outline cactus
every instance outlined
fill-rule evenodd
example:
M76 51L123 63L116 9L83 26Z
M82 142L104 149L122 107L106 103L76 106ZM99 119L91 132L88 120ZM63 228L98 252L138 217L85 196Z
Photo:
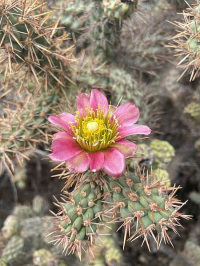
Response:
M17 104L17 108L13 110L9 105L8 108L3 108L3 116L0 117L1 133L0 140L0 144L1 164L9 169L14 170L14 160L19 162L20 165L26 157L27 160L29 154L34 151L38 144L47 143L47 135L45 135L47 117L50 113L54 111L55 106L57 106L57 97L53 94L43 93L36 96L28 95L28 99L23 102ZM13 106L16 105L14 102Z
M182 253L183 258L189 263L189 265L193 266L197 266L199 265L200 257L200 246L190 241L187 241L185 244L184 249ZM170 266L181 266L184 264L178 259L174 259L170 264Z
M4 237L8 239L12 236L17 233L19 228L18 221L17 217L13 215L9 215L4 222L4 225L2 229L1 230L2 233Z
M190 6L185 10L183 14L184 22L176 22L175 24L179 29L180 33L176 35L173 38L174 40L175 41L168 46L174 49L174 54L180 58L180 62L178 63L178 67L180 67L184 70L179 79L186 73L190 73L190 81L192 81L199 76L199 68L200 70L199 61L199 39L200 35L199 33L200 27L199 29L200 17L199 8L200 8L199 4L194 5Z
M81 258L81 249L87 247L89 251L92 244L95 244L95 238L101 234L97 229L101 226L106 226L119 220L125 228L124 246L129 233L129 240L132 241L139 236L143 236L149 248L147 235L153 236L158 249L162 240L168 243L172 243L166 229L171 228L176 234L177 219L182 218L188 218L190 217L177 212L184 204L173 197L178 188L166 188L166 185L159 181L154 181L151 176L145 176L138 174L129 173L119 179L114 179L105 176L102 180L98 174L87 173L79 179L80 184L75 191L67 194L69 198L62 203L57 203L60 208L54 222L57 227L53 233L55 243L62 244L66 253L69 254L76 250ZM130 233L133 226L135 226L135 232L132 234ZM153 231L157 231L157 239L155 236ZM109 216L109 223L105 220ZM167 191L171 191L170 195Z
M151 141L150 147L152 150L155 157L154 163L155 162L157 168L161 168L166 167L167 163L168 165L169 163L175 155L175 152L173 147L169 142L165 141L158 140L155 140Z
M122 31L120 37L120 58L118 58L118 61L123 64L124 61L126 61L126 67L129 67L140 73L143 72L148 74L153 75L157 73L158 69L162 69L163 65L166 64L166 59L169 59L170 57L169 49L164 48L163 45L167 44L167 40L171 35L174 29L171 25L163 22L164 20L168 19L169 14L174 15L169 5L166 0L161 1L156 1L156 5L152 3L154 1L148 1L146 10L143 8L144 14L144 22L137 20L135 16L131 19L127 19L123 26Z
M190 115L194 122L200 125L200 115L199 117L200 111L200 103L192 102L190 103L185 107L183 112L185 113L183 114L187 114Z
M153 167L154 170L159 169L157 168L161 169L166 170L167 167L172 160L175 155L175 152L174 148L169 142L156 139L151 141L149 145L145 144L139 144L138 147L135 158L132 159L132 161L131 166L134 167L138 165L145 166L148 168Z
M25 219L33 217L35 214L31 207L30 206L22 205L18 205L14 208L13 213L13 214L18 220L19 221L23 221Z
M38 215L42 215L46 212L48 211L48 204L44 198L38 195L34 197L32 207L34 212Z
M130 4L121 3L119 0L115 1L111 0L112 1L94 1L94 2L86 0L76 1L70 0L67 4L62 2L58 2L59 7L60 5L61 13L60 24L65 27L66 31L71 33L71 36L74 41L75 45L77 49L77 52L84 47L89 45L94 55L98 55L103 54L103 58L107 61L111 60L115 54L115 47L117 46L120 26L119 20L123 19L124 17L129 15L135 11L137 6L137 0Z
M154 180L157 181L161 181L161 182L163 181L165 183L166 187L170 187L171 183L171 181L169 177L169 174L166 170L162 169L157 169L154 173Z
M33 261L34 265L41 266L49 266L53 264L54 266L54 261L53 254L49 251L45 249L39 249L41 250L36 250L33 255Z
M122 101L134 101L135 105L139 107L141 111L140 119L140 123L148 123L154 129L155 123L154 106L148 102L150 92L145 89L145 84L140 84L131 74L128 70L120 68L115 64L102 64L99 57L89 57L83 56L76 66L75 70L72 77L73 81L80 90L90 90L95 88L99 88L107 92L110 97L112 102L117 105L122 97ZM71 84L70 87L73 92L74 85Z
M85 184L81 186L79 190L76 190L70 194L66 193L70 200L63 203L59 203L60 210L57 216L56 225L57 227L54 232L59 232L59 236L55 235L55 242L63 245L65 253L73 253L76 249L80 258L81 257L82 245L82 241L90 251L90 246L95 243L95 239L97 235L97 229L100 224L101 226L102 199L101 201L102 196L100 188L93 182L85 182Z
M29 247L28 243L25 243L24 239L21 237L17 236L13 236L9 241L3 251L2 256L2 260L6 262L7 263L15 263L19 265L20 262L22 266L26 261L27 261L30 255L31 254L26 252L31 248Z
M132 1L129 3L123 3L122 1L118 0L103 0L102 6L103 6L104 13L103 15L107 17L112 18L118 19L122 18L131 14L136 10L137 6L137 0Z
M62 84L62 78L64 81L67 71L65 69L67 64L69 70L69 61L72 59L70 54L72 49L62 50L61 47L63 43L67 38L66 36L56 37L55 34L57 30L57 24L53 25L51 20L49 17L51 12L43 12L43 5L37 1L26 1L25 3L21 0L20 1L10 0L1 2L0 7L0 47L3 52L1 55L3 63L7 63L5 73L9 72L12 73L22 66L25 66L26 70L26 75L30 72L38 83L38 76L40 75L44 77L47 83L51 83L53 81ZM59 74L59 80L57 77Z

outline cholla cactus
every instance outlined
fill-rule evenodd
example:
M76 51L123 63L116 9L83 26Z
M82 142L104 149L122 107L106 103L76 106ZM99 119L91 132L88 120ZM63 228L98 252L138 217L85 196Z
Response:
M104 16L113 18L118 19L122 18L131 14L136 10L137 6L137 0L134 0L129 3L123 3L122 1L118 0L103 0L102 7L103 5L104 15Z
M26 75L30 72L38 83L38 77L39 75L43 76L47 83L51 83L53 81L62 84L62 80L64 80L67 72L65 69L71 61L71 50L70 48L63 50L61 48L62 44L67 38L66 36L56 37L55 34L57 30L57 23L53 26L50 18L49 20L50 12L43 12L43 5L38 1L31 2L30 0L25 2L21 0L17 1L13 0L6 0L1 2L0 7L0 14L1 18L0 23L0 38L1 62L7 63L5 75L15 72L24 65L26 69ZM59 74L59 80L57 77Z
M88 46L92 51L94 55L99 55L103 54L103 58L107 61L111 60L114 58L116 47L118 43L120 32L121 27L119 22L129 15L136 11L137 1L128 4L120 2L119 0L103 1L90 1L88 0L74 1L71 0L67 2L58 1L58 5L60 6L61 13L61 17L60 22L65 28L67 32L70 32L76 46L77 52L84 47Z
M199 117L200 111L200 103L196 102L192 102L188 104L184 109L184 113L189 115L193 120L193 122L200 125L200 115Z
M24 100L25 96L23 94L22 100L17 103L15 102L8 105L3 110L3 116L0 117L0 124L1 128L0 139L1 168L6 167L14 172L14 160L21 164L25 158L28 159L29 154L32 153L38 144L47 143L47 134L44 133L47 132L47 128L45 125L47 120L47 116L53 112L55 107L57 103L55 94L43 93L38 93L37 96L32 96L27 91L26 96L26 100Z
M189 218L189 216L179 213L179 209L184 205L173 196L178 188L166 188L165 184L159 181L155 181L151 176L146 176L139 174L128 173L119 179L114 179L108 176L103 175L99 172L97 173L89 173L80 178L76 190L70 193L65 192L69 198L62 203L56 202L60 209L54 220L53 220L57 227L53 234L55 234L55 243L63 245L64 251L68 254L72 253L76 250L81 258L81 250L86 248L91 252L91 245L95 243L95 238L100 237L101 231L98 230L100 226L107 226L118 221L123 222L119 229L124 227L125 231L124 238L124 247L127 237L132 241L138 237L142 236L149 247L148 239L148 235L153 237L156 242L158 249L163 239L167 243L172 243L166 230L171 229L176 233L175 226L180 226L179 221L180 218ZM133 225L135 229L132 233ZM156 231L157 237L155 236Z
M172 47L176 56L180 59L178 66L184 69L182 74L179 79L186 73L190 73L190 81L192 81L199 76L200 70L199 42L200 38L200 30L199 26L200 22L200 7L198 3L194 6L189 6L183 13L184 22L178 22L175 24L179 29L179 33L173 37L174 43L170 44L169 47Z
M147 167L148 168L152 167L155 170L159 168L165 170L175 155L175 151L174 148L169 142L156 139L151 141L149 145L147 144L139 144L138 147L136 154L136 158L133 158L133 166L136 165L143 165Z

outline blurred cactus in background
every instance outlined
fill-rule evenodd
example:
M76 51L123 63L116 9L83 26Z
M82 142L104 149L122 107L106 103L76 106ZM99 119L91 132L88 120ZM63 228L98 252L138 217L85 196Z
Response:
M183 73L181 74L180 79L187 71L190 75L190 81L192 81L196 79L199 75L199 68L200 70L199 61L199 40L200 36L199 32L200 28L199 29L200 17L200 10L199 3L195 5L188 5L188 8L185 10L183 14L184 22L178 22L174 24L179 28L179 33L174 36L173 38L174 42L169 46L174 49L175 57L176 55L179 59L180 57L180 63L179 61L178 66L184 69Z

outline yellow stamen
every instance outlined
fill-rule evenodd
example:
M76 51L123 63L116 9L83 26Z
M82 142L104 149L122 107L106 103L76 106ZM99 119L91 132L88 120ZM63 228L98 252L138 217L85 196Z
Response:
M106 115L105 112L100 106L95 112L91 107L86 108L87 112L86 116L82 116L78 111L76 114L75 119L76 125L72 124L71 127L74 133L74 137L79 144L85 151L90 152L95 152L106 149L114 143L119 137L118 129L120 126L117 118L113 116L113 113L109 110Z

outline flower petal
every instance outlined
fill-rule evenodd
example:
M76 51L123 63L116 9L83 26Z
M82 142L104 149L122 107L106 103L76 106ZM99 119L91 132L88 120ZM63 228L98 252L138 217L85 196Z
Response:
M133 103L129 102L124 102L126 103L121 104L117 109L114 114L118 117L118 121L120 125L124 125L126 126L131 125L136 122L137 122L138 119L140 114L139 115L139 110Z
M107 113L108 109L108 102L106 96L98 90L97 89L93 89L91 92L90 101L90 107L92 107L95 112L97 110L95 109L101 108L99 109L103 109L105 110L105 114Z
M55 161L64 161L69 159L82 152L83 151L79 145L70 137L71 138L58 138L54 140L53 139L52 148L53 153L49 155L50 158Z
M111 149L106 150L102 153L104 153L104 160L103 169L107 174L117 178L119 178L123 172L125 168L125 159L123 155L116 149L111 148Z
M78 95L76 101L77 108L81 113L82 111L84 115L86 115L86 111L85 108L90 107L90 96L88 94L82 93Z
M66 164L68 168L71 172L77 173L81 173L86 171L88 169L89 165L89 159L86 152L84 151L82 151L82 152L66 161Z
M123 126L120 128L118 130L120 136L120 140L121 139L127 136L131 135L140 134L149 135L151 133L151 129L147 126L141 125L133 125L131 126Z
M69 122L73 122L75 121L75 117L72 114L68 113L62 113L62 114L55 116L51 116L47 119L52 123L58 125L65 129L70 135L73 135L73 133L69 124Z
M53 136L53 138L54 140L60 138L71 138L71 134L70 136L67 132L57 132L59 133L55 133Z
M121 139L123 140L120 140L114 143L111 147L111 148L115 148L126 157L125 158L132 156L135 153L137 149L137 145L125 139Z
M103 152L97 152L93 153L88 153L89 160L90 164L90 170L94 172L95 172L101 169L103 165L104 161L104 156Z

